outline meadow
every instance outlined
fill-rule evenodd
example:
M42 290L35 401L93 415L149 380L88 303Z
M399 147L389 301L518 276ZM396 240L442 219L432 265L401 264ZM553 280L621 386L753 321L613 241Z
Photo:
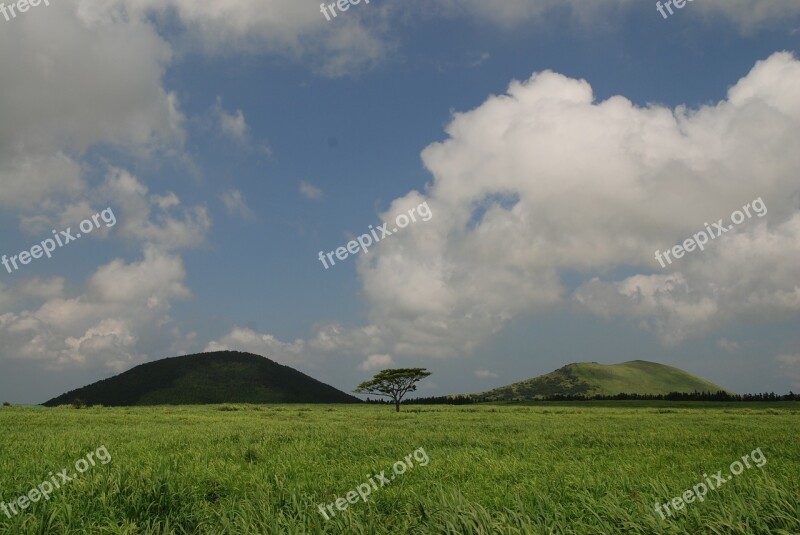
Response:
M113 458L109 464L96 466L11 519L0 512L0 534L455 534L793 534L800 534L800 403L587 402L460 406L406 406L399 415L389 406L343 405L240 405L134 408L0 407L0 501L11 502L54 474L104 444ZM654 509L655 502L666 502L714 473L759 447L768 461L762 468L751 468L665 520ZM372 474L391 470L393 464L421 447L430 459L427 466L416 465L406 473L327 521L317 507L344 496Z

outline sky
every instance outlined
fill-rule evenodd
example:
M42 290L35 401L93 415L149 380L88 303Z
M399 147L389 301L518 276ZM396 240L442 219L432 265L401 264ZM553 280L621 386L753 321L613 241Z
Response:
M248 351L273 359L346 391L387 367L426 367L433 373L416 392L424 396L478 392L552 371L571 362L615 363L639 359L676 366L740 393L800 390L800 4L795 0L700 0L659 12L655 2L626 0L365 0L326 18L318 2L302 0L58 0L0 17L0 253L9 266L0 268L0 400L29 405L160 358L223 349Z

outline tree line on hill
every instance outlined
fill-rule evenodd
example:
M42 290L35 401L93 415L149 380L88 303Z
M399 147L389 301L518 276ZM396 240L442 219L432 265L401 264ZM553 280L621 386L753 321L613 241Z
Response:
M666 394L632 394L624 393L613 395L557 395L537 396L533 401L553 401L557 402L570 401L608 401L623 400L646 401L685 401L752 402L800 401L800 394L791 393L783 395L773 393L741 394L733 394L723 391L713 392L694 392L690 393L678 392L673 392ZM479 396L459 395L455 396L442 396L405 399L402 404L415 405L464 405L495 401L524 401L517 399L502 400L483 398ZM384 404L392 401L377 399L367 399L365 403Z

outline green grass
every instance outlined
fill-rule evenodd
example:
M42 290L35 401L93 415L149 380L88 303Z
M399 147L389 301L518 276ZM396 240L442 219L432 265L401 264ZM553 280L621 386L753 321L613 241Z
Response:
M0 408L0 499L8 502L49 477L104 444L112 454L112 463L93 469L10 521L0 512L0 534L339 534L656 534L800 534L800 404L725 404L633 402L470 406L459 407L413 406L398 414L389 406L313 405L98 408L86 409ZM760 447L768 460L764 468L750 468L701 502L690 504L672 520L661 520L652 505L678 496L710 474ZM420 447L428 454L428 466L416 466L370 497L325 522L316 505L334 500Z

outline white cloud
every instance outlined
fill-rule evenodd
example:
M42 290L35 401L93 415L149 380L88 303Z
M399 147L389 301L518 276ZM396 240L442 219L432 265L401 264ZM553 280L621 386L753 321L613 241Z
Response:
M203 244L212 223L205 206L182 207L179 198L172 191L162 196L149 194L149 189L133 175L123 169L113 168L108 174L104 183L97 194L97 198L119 206L118 223L115 227L120 238L153 244L165 250L171 250L198 247Z
M0 161L0 180L4 184L0 190L0 204L26 210L52 205L54 199L65 197L70 198L82 192L86 186L79 163L64 154L54 147L48 154L44 148L40 152L13 150L0 144ZM41 219L29 219L20 223L25 232L35 232L43 228ZM0 122L0 132L4 123ZM2 96L0 96L0 106L2 101Z
M257 141L255 138L242 110L238 109L233 112L226 111L223 106L221 97L218 96L215 105L211 108L210 117L214 130L243 149L264 154L269 157L272 156L272 150L267 140Z
M44 278L38 277L33 277L20 280L15 284L10 286L0 283L0 312L12 311L17 306L21 303L30 302L41 302L57 298L63 297L65 292L65 279L61 277Z
M695 2L698 12L703 14L707 22L712 23L721 16L733 21L744 31L749 33L773 23L787 20L800 15L800 4L793 0L775 0L768 2L763 2L759 0L741 0L734 2L727 0L711 0L701 3Z
M127 264L118 259L98 269L89 279L86 292L73 297L66 296L62 279L43 280L42 288L35 292L31 287L34 281L23 281L13 291L23 296L46 300L38 309L0 314L0 337L3 341L3 358L38 362L49 368L81 367L119 371L145 361L146 352L141 349L140 343L159 331L161 321L173 300L190 298L190 293L183 283L186 275L180 258L166 254L152 245L146 246L143 261Z
M46 279L38 277L25 279L14 287L16 293L23 298L32 298L44 301L63 297L65 293L65 279L62 277L54 277Z
M78 0L79 19L92 29L128 21L144 27L150 18L160 21L176 21L181 31L174 39L176 47L215 56L240 53L277 55L308 65L318 73L333 77L353 74L375 66L393 57L398 46L398 27L432 19L453 18L473 19L504 31L523 28L545 31L545 24L566 12L581 31L610 29L633 9L644 9L640 3L629 0L505 0L501 3L482 0L411 0L393 4L363 6L328 23L319 10L302 3L277 0L218 0L212 3L187 0ZM730 20L747 33L800 15L800 8L795 0L772 0L766 4L761 0L707 0L690 6L696 19L716 23L721 18ZM655 24L661 19L653 5L647 5Z
M242 145L247 145L249 142L249 127L244 116L243 110L239 109L232 113L228 112L223 108L221 97L217 97L216 103L212 109L211 113L221 133L230 139Z
M677 343L690 336L704 333L737 318L760 321L797 314L800 310L800 265L793 260L800 250L800 212L789 220L775 225L770 231L765 224L755 226L750 232L741 231L734 235L717 238L724 241L698 255L683 257L681 271L666 275L636 275L619 282L608 283L594 280L580 288L576 293L577 300L592 310L601 314L627 316L656 331L664 343Z
M352 11L332 24L327 23L317 7L301 3L276 0L219 0L212 3L187 0L110 0L101 4L94 0L80 0L81 11L85 20L98 24L125 16L142 21L153 13L163 20L177 20L182 28L181 47L216 56L233 53L262 53L275 54L310 64L316 71L329 76L339 76L355 72L374 65L387 55L390 48L384 41L383 9ZM363 22L367 18L378 19L375 23Z
M730 90L729 100L694 110L657 106L637 107L619 95L597 103L588 83L550 72L538 73L526 82L512 82L506 95L493 96L475 110L456 114L446 130L450 137L425 149L422 159L434 178L425 197L415 191L394 202L382 217L385 222L426 198L435 216L431 221L409 227L360 257L358 265L372 322L381 333L386 353L443 356L471 351L520 313L549 307L568 298L560 272L608 273L618 267L637 267L639 273L621 281L590 280L576 294L577 301L599 313L628 316L657 332L663 341L674 343L737 318L793 314L800 312L800 266L796 261L800 239L799 185L800 155L792 149L800 142L800 111L795 99L800 81L800 63L787 53L779 53L760 63ZM768 218L750 220L706 249L683 258L680 265L659 275L652 251L667 248L760 195L769 208Z
M223 133L230 138L242 143L246 141L247 138L248 128L242 111L238 109L235 115L231 115L221 110L219 118L220 120L220 126Z
M65 340L66 348L63 352L62 361L73 363L84 364L90 360L102 360L107 368L119 372L146 360L145 356L135 354L136 338L131 332L128 324L122 320L108 318L101 321L96 325L88 329L84 335L78 338L70 337Z
M192 295L183 283L186 274L180 257L168 255L152 245L146 245L144 252L144 259L140 262L127 264L120 259L116 259L98 269L89 279L88 286L91 295L96 295L101 302L147 306L149 308L161 307L173 299L188 299Z
M301 181L299 187L299 191L302 196L310 200L321 200L324 196L324 192L319 188L305 181Z
M446 357L470 352L500 330L513 316L573 301L602 316L624 316L657 333L664 343L673 344L738 319L760 320L800 313L800 265L796 261L800 247L800 184L795 180L800 168L800 109L793 98L800 80L800 63L787 53L779 53L760 63L731 89L727 100L695 110L657 106L637 107L620 95L597 103L588 83L549 72L538 73L525 82L512 82L506 95L494 96L472 111L456 114L446 130L450 137L425 149L422 160L435 178L424 196L416 191L394 201L380 219L387 221L426 200L435 216L430 221L410 226L358 258L358 268L369 309L369 322L363 327L322 326L308 341L306 351ZM661 273L652 251L678 243L697 230L760 196L769 208L768 217L750 220L706 249L683 258L679 264ZM562 272L583 273L586 281L571 297L560 280ZM616 268L639 272L614 281Z
M234 327L230 332L219 340L210 342L204 350L205 352L232 350L248 352L262 356L284 365L295 366L303 361L304 352L306 345L304 341L298 339L293 343L282 342L271 335L258 333L252 329L246 328Z
M490 59L491 55L489 52L484 52L470 65L473 67L477 67L481 65Z
M474 375L479 378L495 378L499 376L495 373L488 370L482 369L477 369L479 370L475 370Z
M0 179L4 186L0 194L0 203L24 210L49 208L61 198L74 198L86 190L80 159L87 149L96 145L110 145L142 155L183 144L183 119L176 97L162 87L161 79L172 58L171 47L147 24L123 19L107 20L104 24L88 25L77 15L75 1L55 2L42 16L24 17L5 25L0 37L0 69L3 73L3 90L0 94Z
M222 201L228 214L232 216L237 216L250 221L254 220L256 217L255 213L251 210L247 204L241 191L234 189L223 192L221 196Z
M375 354L367 357L367 359L360 364L359 369L366 371L371 371L385 369L395 365L391 355L385 354Z

